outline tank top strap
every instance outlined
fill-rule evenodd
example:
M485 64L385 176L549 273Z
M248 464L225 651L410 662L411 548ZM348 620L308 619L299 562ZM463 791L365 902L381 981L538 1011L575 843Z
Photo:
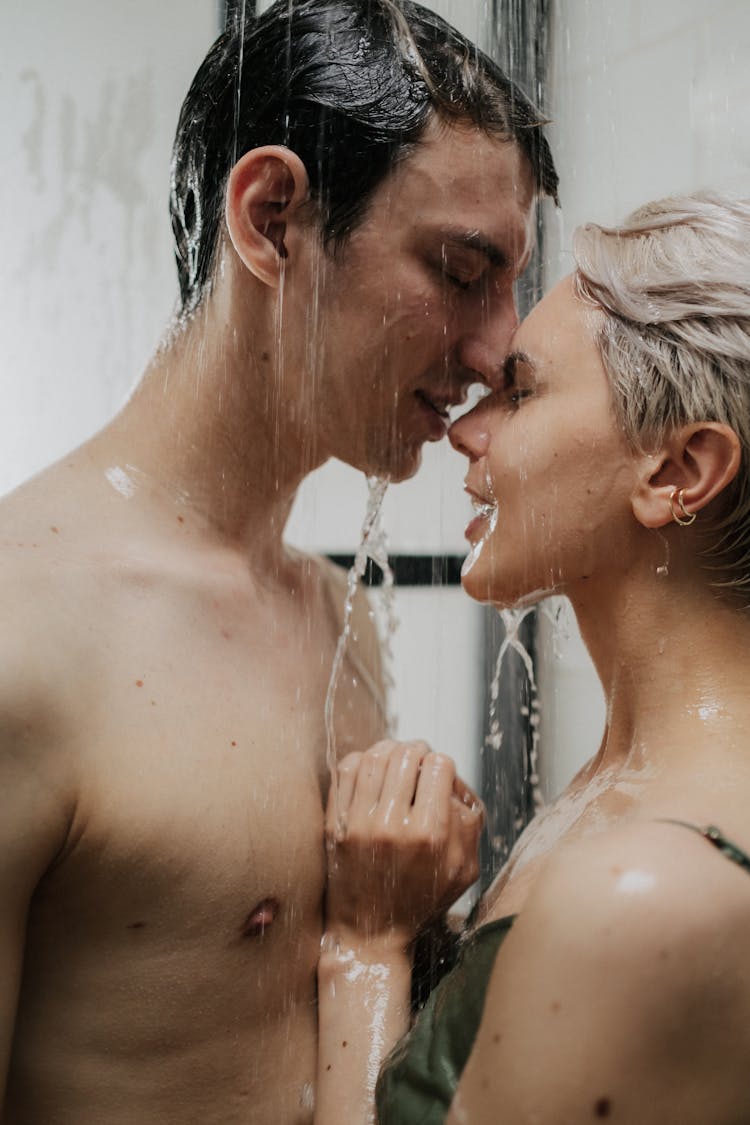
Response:
M712 825L702 827L692 823L673 818L659 818L658 822L678 825L695 832L707 840L723 854L729 860L750 873L750 856L726 837L720 829Z

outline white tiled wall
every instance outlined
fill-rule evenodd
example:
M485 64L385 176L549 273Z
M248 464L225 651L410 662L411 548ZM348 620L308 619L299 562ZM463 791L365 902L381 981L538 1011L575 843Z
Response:
M617 222L639 203L674 192L714 188L750 195L750 4L745 0L553 0L551 113L555 120L550 136L561 176L562 214L550 214L547 273L549 284L571 270L570 243L573 228L583 221ZM544 616L540 627L542 716L542 773L548 793L558 792L577 767L596 750L601 734L604 712L601 690L576 630L554 631Z
M4 170L0 180L0 242L4 259L0 280L0 334L3 356L0 373L0 493L86 437L114 411L142 369L164 327L177 295L167 206L171 144L179 106L193 72L215 34L216 4L211 0L129 0L128 4L102 4L92 0L68 0L62 5L35 2L0 6L0 139Z

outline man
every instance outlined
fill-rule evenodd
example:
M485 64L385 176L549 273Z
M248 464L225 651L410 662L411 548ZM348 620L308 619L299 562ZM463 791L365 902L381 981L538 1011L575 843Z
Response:
M493 66L435 16L413 5L351 0L284 0L254 23L228 29L203 62L183 107L175 144L171 199L183 312L125 408L99 435L7 498L0 507L2 650L0 662L0 1064L8 1076L3 1122L89 1125L258 1122L284 1125L311 1120L316 1037L315 980L324 875L322 824L327 777L324 702L340 621L329 569L282 547L283 528L299 481L330 456L397 481L416 471L423 442L443 436L447 409L475 381L493 382L516 321L512 282L528 259L533 199L556 190L555 173L533 109ZM335 749L364 748L381 734L376 647L360 606L358 634L335 698Z

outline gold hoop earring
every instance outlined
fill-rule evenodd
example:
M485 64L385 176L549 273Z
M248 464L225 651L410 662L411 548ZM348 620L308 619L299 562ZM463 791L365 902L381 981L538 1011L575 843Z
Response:
M679 490L675 489L671 492L669 499L669 504L672 517L675 522L681 526L689 526L696 520L696 513L692 513L687 510L683 501L684 488ZM675 510L675 501L681 510L682 516Z

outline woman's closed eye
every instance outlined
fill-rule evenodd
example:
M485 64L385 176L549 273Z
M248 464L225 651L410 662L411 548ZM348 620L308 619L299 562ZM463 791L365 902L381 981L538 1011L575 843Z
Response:
M504 362L503 369L504 380L502 389L498 393L503 404L516 408L524 401L533 396L535 392L534 369L528 357L522 353L516 352L511 352Z
M505 402L517 407L525 400L529 398L533 395L533 388L529 387L515 387L503 391L503 395Z

